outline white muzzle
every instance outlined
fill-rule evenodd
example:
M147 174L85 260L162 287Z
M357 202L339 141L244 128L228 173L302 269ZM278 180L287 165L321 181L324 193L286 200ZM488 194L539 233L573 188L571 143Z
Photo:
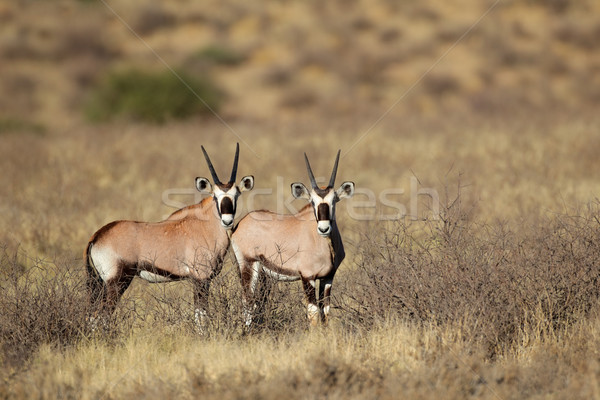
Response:
M317 226L318 234L324 237L329 236L329 235L331 231L331 225L330 221L318 221Z

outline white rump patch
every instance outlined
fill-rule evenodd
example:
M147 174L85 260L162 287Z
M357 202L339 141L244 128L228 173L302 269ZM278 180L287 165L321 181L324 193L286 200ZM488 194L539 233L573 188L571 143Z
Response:
M93 244L89 256L91 259L93 267L95 268L99 275L105 282L116 276L117 268L116 268L119 257L109 246L95 246Z

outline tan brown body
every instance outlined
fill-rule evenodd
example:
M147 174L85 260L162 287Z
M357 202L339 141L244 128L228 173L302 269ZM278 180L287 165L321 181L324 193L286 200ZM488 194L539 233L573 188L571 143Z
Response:
M163 221L154 223L130 221L115 221L104 226L93 235L85 249L84 256L88 272L88 283L91 293L91 300L105 316L113 311L120 297L128 287L136 275L150 282L165 282L188 278L194 282L195 318L199 328L203 328L207 314L208 292L211 279L220 272L230 241L231 230L234 225L237 201L242 192L253 189L254 181L252 175L242 178L239 188L235 183L239 150L237 145L231 177L228 183L221 183L204 148L202 148L214 181L214 186L205 178L196 177L196 187L200 192L211 193L211 197L203 200L198 204L180 209Z
M232 241L238 262L242 259L245 264L260 262L263 268L273 275L281 275L282 278L310 280L323 279L334 275L345 256L342 240L336 222L332 221L333 228L329 237L323 237L317 233L317 225L312 207L308 205L294 215L280 215L267 211L258 211L252 212L242 219L232 237Z
M190 278L200 282L211 278L217 274L229 246L229 234L222 228L214 210L213 198L206 198L198 205L190 206L178 211L167 220L155 223L149 223L130 221L115 221L101 228L90 240L86 253L101 279L108 283L124 275L130 277L137 275L151 282L160 282L184 278Z
M278 280L287 281L301 280L307 303L307 315L312 326L316 325L320 319L326 325L330 307L330 294L333 278L345 255L342 240L335 218L335 204L342 199L350 197L354 194L354 182L344 182L337 191L333 188L340 152L338 152L328 187L318 188L308 160L305 154L308 173L311 180L312 190L308 190L302 183L296 182L291 185L293 197L307 200L311 203L294 215L281 215L266 211L258 211L252 212L242 219L232 235L232 246L239 267L242 284L246 327L251 327L254 311L260 306L256 301L255 292L259 281L266 275ZM316 286L319 280L319 294L317 299Z

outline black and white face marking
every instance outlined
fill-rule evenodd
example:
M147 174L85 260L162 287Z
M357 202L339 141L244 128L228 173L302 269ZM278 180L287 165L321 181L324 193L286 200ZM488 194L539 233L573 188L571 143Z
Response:
M335 220L335 204L341 199L352 196L354 192L354 182L344 182L337 191L332 188L327 188L323 189L317 188L310 191L300 182L292 184L291 188L293 196L298 199L302 198L307 200L311 203L317 223L317 233L324 237L328 237L331 233L332 229L332 225L331 221Z
M317 230L319 235L326 237L330 235L332 231L332 225L331 221L335 220L335 204L343 198L352 196L354 192L354 182L344 182L338 190L333 190L336 175L341 151L341 149L338 151L328 186L322 189L318 186L313 173L306 152L304 154L307 170L311 183L311 192L303 184L298 182L291 185L292 195L297 199L302 198L310 201L314 212L317 223Z
M221 184L215 184L213 188L207 178L196 178L196 187L200 192L211 193L216 205L218 215L222 226L227 229L232 229L237 206L237 201L242 192L247 191L252 189L254 185L254 180L253 176L245 176L240 182L239 188L235 183Z
M222 183L219 178L207 153L203 145L201 148L212 176L214 183L214 187L212 194L222 226L227 229L232 229L234 218L236 212L237 200L242 191L252 190L254 184L254 180L253 176L245 176L240 182L240 187L236 186L235 182L237 171L239 155L239 143L237 143L230 179L227 183ZM210 191L210 182L205 178L196 178L196 186L199 191L204 192Z
M237 203L237 199L241 193L237 186L234 184L229 188L225 185L215 185L213 193L213 199L215 200L222 227L228 229L232 229Z
M322 191L312 190L310 194L310 201L314 210L317 223L317 231L320 236L327 237L331 232L332 228L331 221L335 219L335 204L338 200L333 189L326 189Z

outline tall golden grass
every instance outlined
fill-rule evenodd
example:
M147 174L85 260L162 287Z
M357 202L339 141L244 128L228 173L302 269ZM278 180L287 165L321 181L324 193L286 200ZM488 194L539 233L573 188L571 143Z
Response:
M154 286L136 280L121 303L108 336L91 334L85 325L86 297L81 253L90 234L102 224L118 218L157 220L172 210L161 202L164 189L189 188L194 177L208 172L190 143L202 142L210 151L218 170L229 167L233 147L229 135L198 139L196 122L158 126L87 127L57 136L32 134L4 135L2 187L6 195L2 216L4 255L2 263L2 392L10 397L69 395L85 398L138 396L225 397L333 397L348 398L445 395L451 398L519 398L522 394L595 397L597 319L598 239L597 205L593 195L594 178L585 179L585 166L596 163L593 153L564 151L554 143L578 143L569 136L580 124L557 123L546 132L528 135L540 152L556 154L561 166L531 163L524 148L515 147L511 157L499 161L488 154L496 147L498 135L477 136L475 123L454 139L477 138L480 144L462 158L462 167L453 166L436 130L424 124L412 144L431 151L422 167L410 148L391 140L386 151L372 145L367 152L357 150L341 161L339 179L351 179L374 192L395 181L410 192L409 175L404 182L383 167L408 158L411 173L440 194L442 214L440 220L356 221L340 206L339 217L349 254L334 282L333 323L327 331L307 332L300 286L277 284L268 304L264 327L255 335L242 336L241 303L237 274L230 261L212 286L210 307L212 319L208 338L193 335L191 287L185 282ZM269 154L269 142L251 141L263 158L255 158L247 148L241 148L240 173L254 173L258 188L271 189L273 194L255 197L256 206L276 209L278 190L286 190L293 180L306 180L301 151L313 153L315 171L328 171L340 131L316 138L304 137L286 145L297 146L289 155ZM521 134L499 124L493 129L517 141ZM546 189L534 179L547 175L548 169L561 173L545 181ZM429 202L425 199L418 204L428 216ZM520 174L502 162L522 165ZM178 200L192 202L192 195L181 195ZM220 126L208 124L203 128L218 131ZM546 196L545 191L565 194L556 197ZM588 197L589 207L576 207ZM398 197L408 208L409 197ZM449 163L440 167L436 157ZM595 127L594 118L585 123Z

